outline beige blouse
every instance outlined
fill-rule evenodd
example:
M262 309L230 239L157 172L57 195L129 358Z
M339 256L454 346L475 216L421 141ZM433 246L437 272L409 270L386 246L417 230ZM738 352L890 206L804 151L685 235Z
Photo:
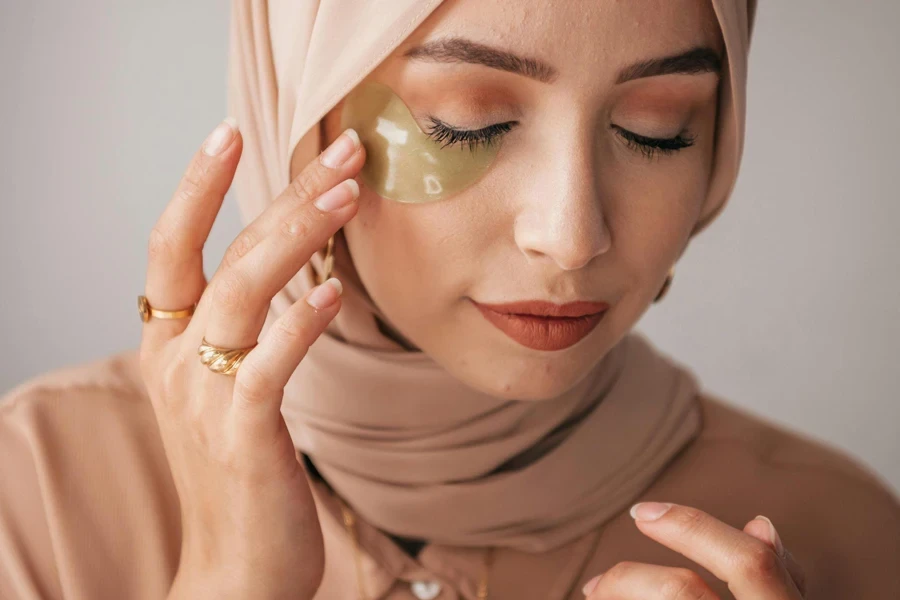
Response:
M164 599L179 564L180 522L178 503L153 412L139 375L136 350L91 363L51 372L18 386L0 401L0 599ZM900 599L900 502L882 481L843 454L705 397L703 431L637 500L668 501L697 507L738 528L760 513L773 520L785 544L805 570L811 599ZM496 551L489 575L491 599L582 600L581 587L591 578L624 560L693 568L724 598L730 598L727 587L702 568L640 534L624 507L620 515L561 548L536 554L503 549ZM361 521L358 526L363 582L370 598L409 599L432 596L441 600L474 599L485 556L484 549L427 544L414 559L384 533ZM326 553L325 576L315 600L358 598L353 543L342 522L340 507L326 483L310 477L322 524Z

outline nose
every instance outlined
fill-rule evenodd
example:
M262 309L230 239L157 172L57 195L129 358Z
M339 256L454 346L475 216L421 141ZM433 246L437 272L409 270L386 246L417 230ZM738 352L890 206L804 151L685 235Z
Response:
M516 217L514 237L519 248L532 260L551 260L563 270L576 270L586 266L596 257L608 251L611 245L611 234L603 214L591 138L575 141L571 136L567 142L552 145L547 154L542 154L541 167L533 170L524 179L519 213ZM558 134L552 137L559 141L567 136Z

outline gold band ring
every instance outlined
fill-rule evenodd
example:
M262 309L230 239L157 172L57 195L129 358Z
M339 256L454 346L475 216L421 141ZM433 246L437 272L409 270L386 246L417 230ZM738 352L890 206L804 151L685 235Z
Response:
M201 362L214 372L226 375L234 375L247 355L257 345L241 349L232 349L219 347L209 344L204 336L198 350Z
M186 309L172 310L162 310L151 307L146 297L142 295L138 295L138 309L142 322L148 322L153 317L163 319L173 319L186 318L193 315L197 306L196 304Z

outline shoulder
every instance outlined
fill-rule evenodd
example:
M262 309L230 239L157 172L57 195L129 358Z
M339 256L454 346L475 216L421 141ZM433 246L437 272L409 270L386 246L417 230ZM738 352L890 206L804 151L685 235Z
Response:
M150 592L164 595L165 590L148 581L137 582L137 572L113 575L108 566L127 551L131 556L152 561L146 573L166 576L176 565L169 564L180 543L167 525L177 513L177 500L155 418L140 376L136 351L128 351L90 362L51 371L19 384L0 399L0 481L13 483L0 487L0 597L61 598L60 581L66 581L66 592L87 597L143 597ZM145 583L148 589L137 591Z
M0 434L9 442L10 436L34 443L47 436L68 441L87 438L101 426L121 427L136 419L144 418L144 408L150 408L139 370L137 352L132 350L89 362L51 370L23 382L0 398Z
M46 477L58 476L65 472L87 476L94 469L117 466L128 460L151 460L162 447L155 416L140 375L137 351L131 350L93 361L49 371L19 384L0 399L0 445L5 451L0 454L0 468L13 468L13 456L21 463L26 459Z
M759 513L770 517L814 584L810 598L876 597L889 591L900 596L900 579L895 566L900 563L900 504L892 488L869 468L839 449L731 406L715 397L701 397L704 420L703 431L684 457L694 475L697 485L705 489L711 508L722 506L732 524L740 527Z
M740 530L758 514L770 518L787 548L803 568L808 584L808 597L826 600L850 598L900 598L900 505L893 490L872 471L843 452L820 441L757 417L708 395L700 395L703 426L697 438L685 447L637 500L670 502L697 508ZM724 584L689 560L640 534L626 510L607 525L583 580L624 560L696 569L724 597L729 592Z
M45 405L60 400L67 403L73 395L99 396L109 397L114 395L124 400L133 399L145 394L141 381L136 350L129 350L99 359L74 365L54 369L36 376L19 384L0 398L0 415L7 419L25 406Z
M707 450L714 449L729 456L739 456L760 466L760 475L774 477L792 472L820 478L821 482L841 482L844 486L864 491L896 507L897 499L883 479L868 467L842 450L814 438L745 411L712 396L706 395L700 398L704 426L698 441L698 449Z

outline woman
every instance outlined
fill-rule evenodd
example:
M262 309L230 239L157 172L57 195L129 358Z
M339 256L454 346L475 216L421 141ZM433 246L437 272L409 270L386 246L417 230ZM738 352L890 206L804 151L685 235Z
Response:
M570 3L440 0L376 3L239 0L233 4L231 118L216 128L195 156L151 240L141 350L46 375L17 388L3 402L0 425L0 597L7 598L698 598L900 598L900 509L878 479L837 452L738 412L704 394L692 374L630 330L645 309L665 295L675 264L691 238L719 215L735 181L742 146L747 55L755 2L694 0ZM233 177L247 223L208 283L203 276L200 250Z

